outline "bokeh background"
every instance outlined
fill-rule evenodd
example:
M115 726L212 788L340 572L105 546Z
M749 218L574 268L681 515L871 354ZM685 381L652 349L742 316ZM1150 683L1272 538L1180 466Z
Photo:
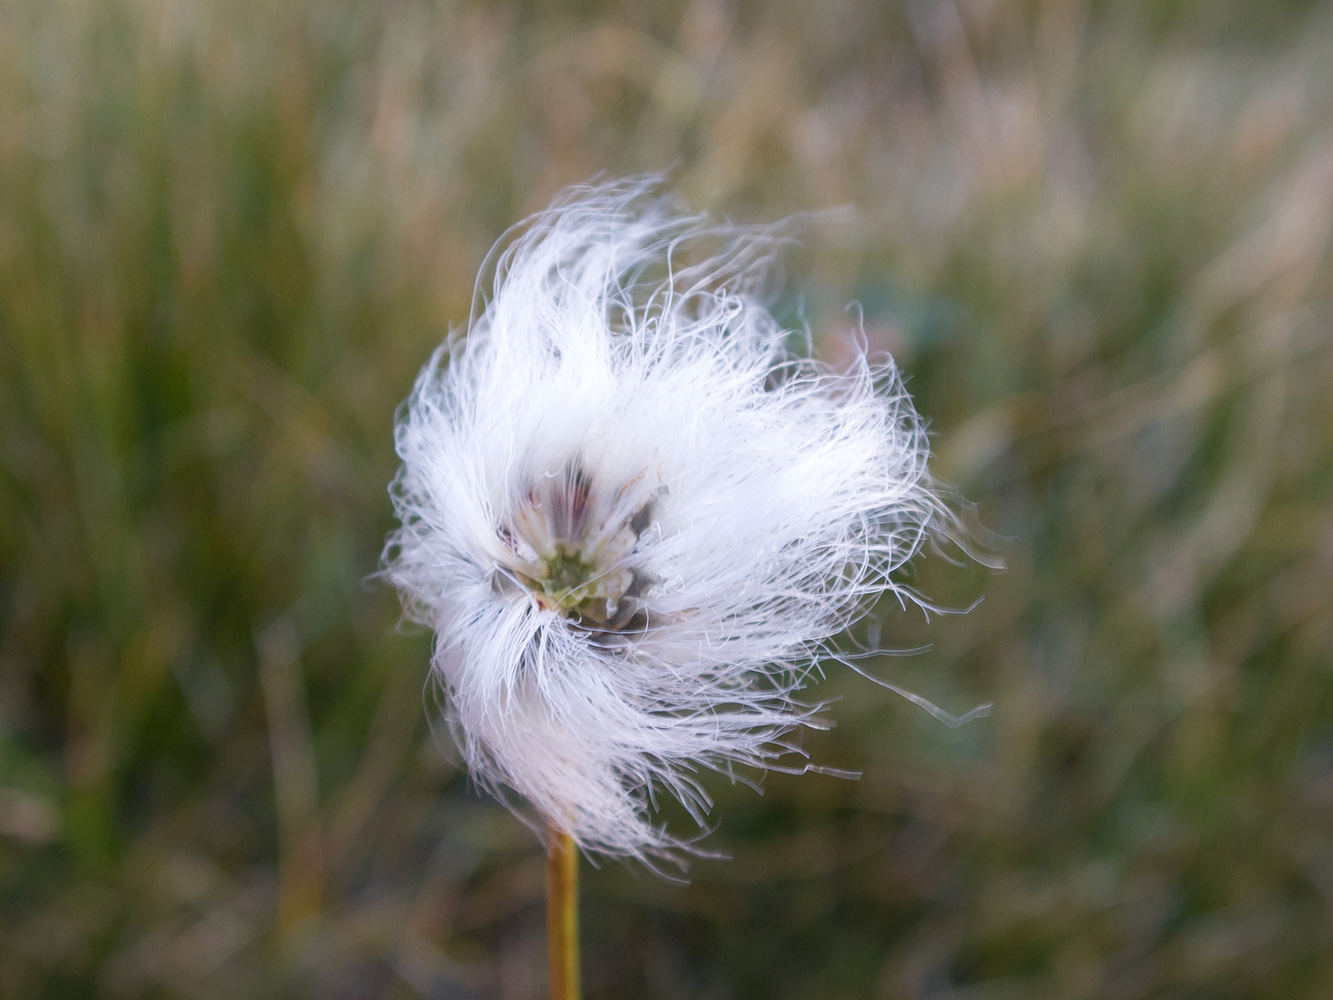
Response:
M544 996L542 853L528 829L473 790L429 722L428 636L399 627L397 597L370 577L391 519L392 413L435 344L467 319L476 270L494 239L567 183L664 167L687 204L748 222L843 206L803 222L781 305L836 360L862 311L869 344L895 353L934 432L936 471L973 500L1008 569L924 558L914 581L963 615L877 614L883 645L932 648L868 667L956 712L993 700L993 716L955 730L842 669L817 686L839 727L805 740L820 762L864 771L861 781L769 775L763 797L718 779L715 848L733 859L695 862L683 887L617 862L585 870L585 976L589 998L1312 998L1333 996L1333 662L1333 8L1288 0L903 0L431 3L420 0L10 0L0 6L0 998L534 998Z

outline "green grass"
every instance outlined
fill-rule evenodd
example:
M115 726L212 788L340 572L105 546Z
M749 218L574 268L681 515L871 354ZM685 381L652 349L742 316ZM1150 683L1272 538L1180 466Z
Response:
M587 874L584 941L588 997L1319 998L1333 990L1333 393L1333 11L1315 3L929 3L541 5L16 0L0 10L0 998L538 997L544 994L540 853L526 828L468 787L424 697L429 637L399 629L396 597L369 577L391 521L392 413L435 344L467 319L475 274L492 240L568 182L666 166L689 202L755 222L840 205L855 212L812 217L789 266L790 292L826 353L836 356L858 299L872 347L894 351L935 434L937 470L973 499L1009 565L1002 574L927 558L913 569L921 587L969 616L882 613L885 643L932 650L871 668L958 711L993 699L993 716L955 731L841 669L819 685L839 728L805 740L822 763L865 771L862 781L769 775L764 796L716 780L719 861L697 862L686 888L613 864Z

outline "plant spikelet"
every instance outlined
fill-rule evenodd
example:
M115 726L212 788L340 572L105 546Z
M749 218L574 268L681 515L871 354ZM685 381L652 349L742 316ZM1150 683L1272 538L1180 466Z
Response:
M502 798L513 789L585 850L649 859L687 846L654 818L650 799L663 790L676 796L703 827L711 802L697 779L701 768L769 767L791 750L783 735L820 719L796 694L830 642L887 590L910 599L892 575L948 517L927 477L927 436L891 361L860 357L844 372L790 351L791 336L770 314L762 288L777 236L680 213L651 177L573 188L523 226L496 259L494 288L480 302L466 335L445 343L422 371L396 423L396 448L403 463L391 490L400 525L385 547L385 574L400 590L408 616L435 630L433 662L456 738L473 777Z

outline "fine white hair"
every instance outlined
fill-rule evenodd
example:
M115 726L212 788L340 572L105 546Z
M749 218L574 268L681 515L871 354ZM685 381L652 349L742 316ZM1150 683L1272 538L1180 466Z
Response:
M841 633L885 592L913 598L892 576L949 517L927 474L928 438L891 360L859 357L839 373L788 348L793 338L770 314L762 289L776 236L681 213L652 176L573 187L516 231L496 260L494 290L480 297L466 336L450 338L425 365L398 416L395 439L402 465L390 490L401 524L386 545L384 574L399 588L408 617L435 630L433 664L456 740L474 779L504 800L510 788L586 850L649 859L688 845L654 818L654 796L665 789L703 826L711 803L698 778L701 769L767 768L793 749L783 735L820 717L795 694Z

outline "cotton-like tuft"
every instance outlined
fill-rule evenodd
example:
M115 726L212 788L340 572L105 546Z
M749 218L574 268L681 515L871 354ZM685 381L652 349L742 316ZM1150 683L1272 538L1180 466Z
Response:
M497 259L495 283L464 336L445 343L424 368L398 418L395 439L402 466L390 490L401 525L385 547L385 574L400 590L408 616L435 631L433 661L455 737L473 777L508 802L511 789L586 850L649 859L686 845L654 818L653 797L667 790L704 826L711 801L697 779L701 769L767 768L792 751L783 735L822 718L796 695L812 669L831 652L829 644L887 590L907 597L892 575L948 516L929 485L926 434L891 362L858 358L846 373L793 353L762 292L773 236L679 213L652 177L573 188L521 228Z

